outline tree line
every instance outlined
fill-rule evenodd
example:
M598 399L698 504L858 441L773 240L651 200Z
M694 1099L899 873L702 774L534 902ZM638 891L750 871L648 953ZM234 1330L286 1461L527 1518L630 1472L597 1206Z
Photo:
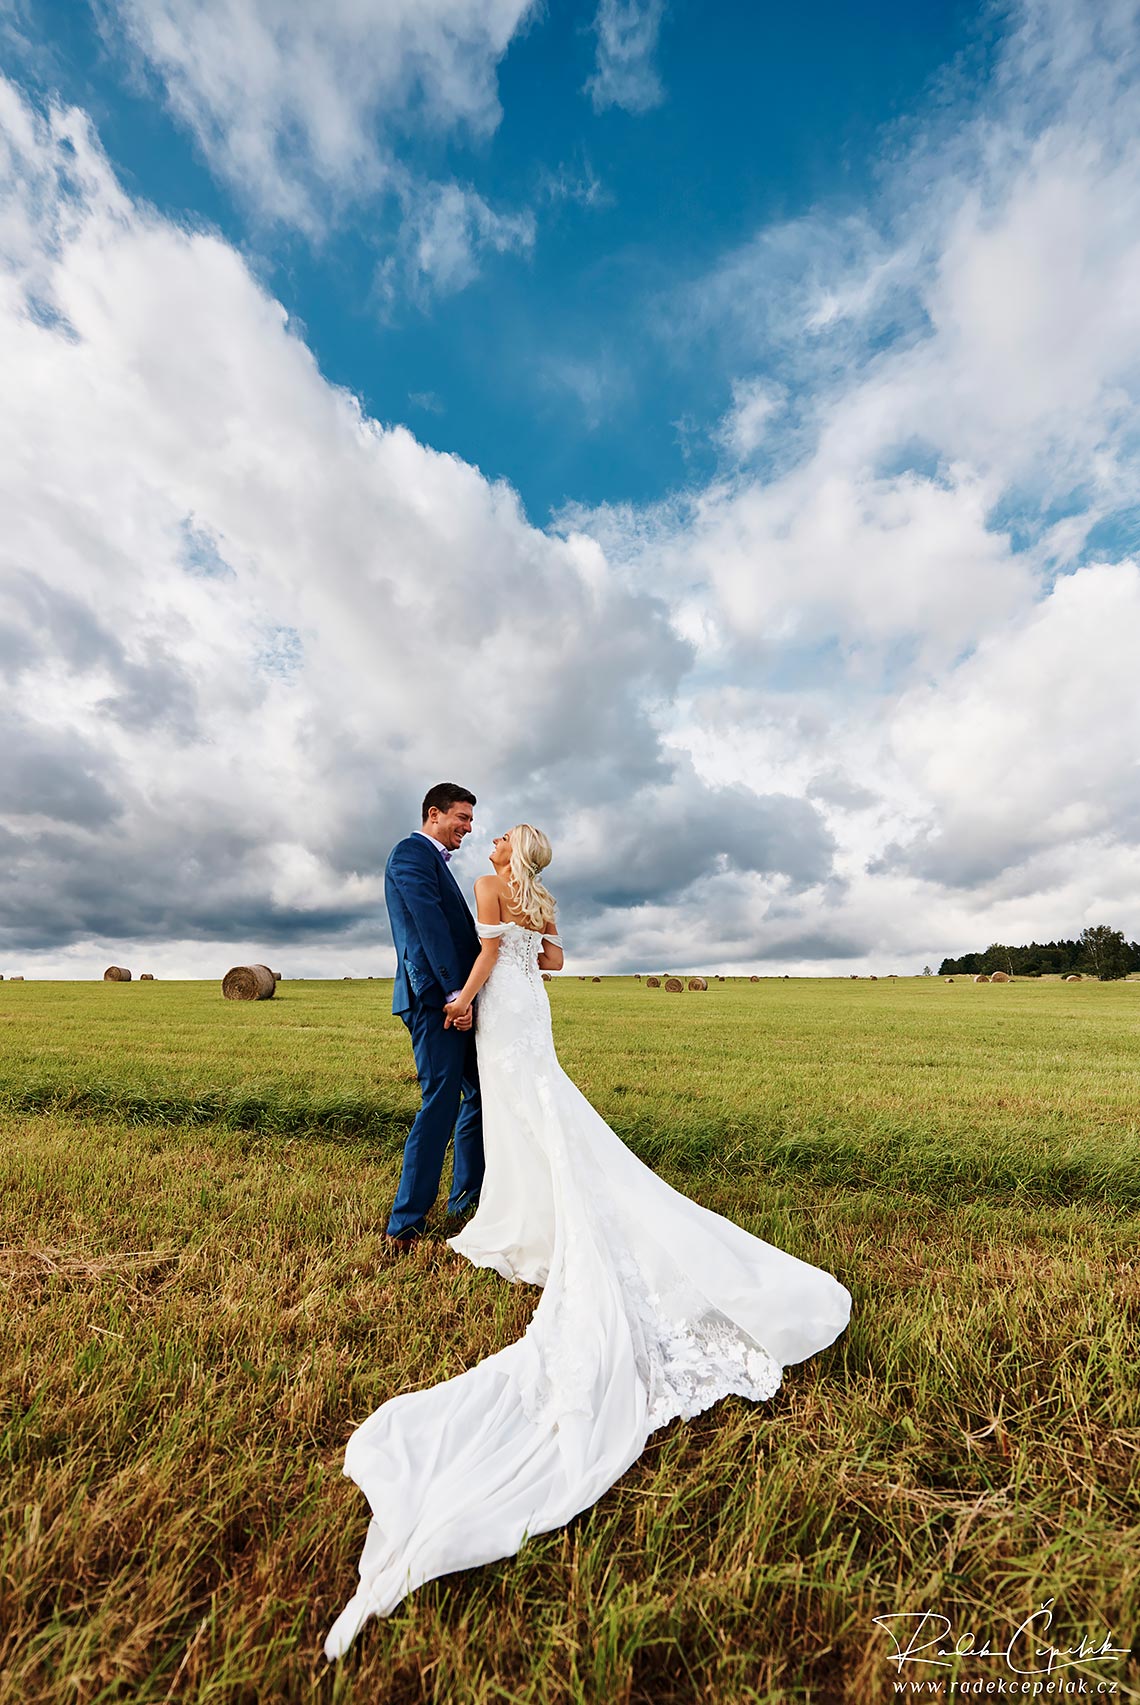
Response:
M1135 971L1140 972L1140 943L1127 941L1123 933L1106 925L1084 928L1079 938L1016 946L994 943L983 952L968 953L958 958L944 958L940 967L940 975L991 973L996 970L1006 971L1010 976L1034 977L1049 974L1078 974L1106 981L1120 979Z

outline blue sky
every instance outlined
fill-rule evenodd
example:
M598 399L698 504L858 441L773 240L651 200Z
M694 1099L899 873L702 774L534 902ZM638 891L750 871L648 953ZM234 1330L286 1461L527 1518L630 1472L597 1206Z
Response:
M153 78L109 45L114 33L76 0L44 0L30 11L31 36L51 57L24 59L25 71L90 113L125 183L173 218L210 222L247 253L260 276L301 323L326 375L356 392L377 418L410 422L420 437L514 483L539 526L564 504L652 500L711 472L716 448L700 433L730 406L728 373L708 341L685 347L666 334L672 293L765 225L825 206L840 215L876 196L881 158L896 130L950 91L966 101L998 27L973 4L933 0L919 8L894 0L861 9L832 0L814 7L672 4L662 18L653 59L663 98L646 112L595 108L585 89L595 65L594 5L549 5L519 31L497 69L502 120L490 137L412 135L402 155L427 177L460 178L495 207L535 209L534 247L482 258L479 277L461 292L385 303L375 277L393 233L391 205L375 199L314 244L278 224L268 224L209 171L192 137L171 118Z
M110 961L210 977L245 953L298 975L389 970L382 864L431 781L454 777L478 792L477 827L456 868L470 882L494 833L523 818L550 832L563 929L577 970L906 971L996 940L1046 939L1104 921L1140 937L1140 700L1131 689L1140 634L1136 493L1140 464L1140 0L764 8L630 0L539 7L524 0L321 0L0 0L0 672L0 740L0 958L35 975L90 975Z

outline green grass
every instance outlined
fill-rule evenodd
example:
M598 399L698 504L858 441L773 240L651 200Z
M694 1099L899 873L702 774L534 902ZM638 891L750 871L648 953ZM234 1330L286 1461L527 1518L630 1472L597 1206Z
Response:
M0 1432L6 1493L0 1530L0 1703L382 1701L868 1702L895 1697L877 1614L932 1608L996 1641L1049 1596L1057 1600L1052 1641L1128 1644L1140 1622L1140 1519L1137 1515L1140 1172L1140 985L765 981L673 997L618 978L596 985L568 976L550 985L562 1063L625 1139L673 1183L772 1242L837 1274L854 1294L852 1325L832 1350L789 1372L772 1404L729 1403L654 1436L642 1460L588 1513L504 1563L431 1584L363 1633L348 1660L330 1670L319 1655L324 1632L352 1589L367 1510L339 1469L348 1432L385 1397L454 1374L522 1332L537 1295L465 1266L435 1237L408 1259L390 1256L381 1236L417 1091L405 1030L387 1013L390 983L283 983L272 1003L224 1004L215 984L0 984L0 1283ZM1065 1675L1115 1679L1123 1697L1140 1698L1137 1664L1080 1662ZM958 1678L1009 1676L997 1660L973 1660Z

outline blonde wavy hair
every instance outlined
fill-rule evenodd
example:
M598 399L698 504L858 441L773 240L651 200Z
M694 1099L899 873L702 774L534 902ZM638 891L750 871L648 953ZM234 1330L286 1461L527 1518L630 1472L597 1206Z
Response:
M510 830L510 857L508 879L514 906L527 920L531 927L537 929L554 920L556 903L541 879L540 873L549 865L552 855L551 845L545 834L528 824L519 823Z

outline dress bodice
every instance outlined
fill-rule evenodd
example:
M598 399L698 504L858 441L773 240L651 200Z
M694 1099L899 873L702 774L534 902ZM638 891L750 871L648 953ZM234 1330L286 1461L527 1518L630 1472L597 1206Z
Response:
M505 921L497 924L476 922L476 929L481 939L499 938L501 944L494 975L503 967L510 966L529 976L538 974L538 959L541 953L543 940L562 945L558 934L531 929L511 921Z

